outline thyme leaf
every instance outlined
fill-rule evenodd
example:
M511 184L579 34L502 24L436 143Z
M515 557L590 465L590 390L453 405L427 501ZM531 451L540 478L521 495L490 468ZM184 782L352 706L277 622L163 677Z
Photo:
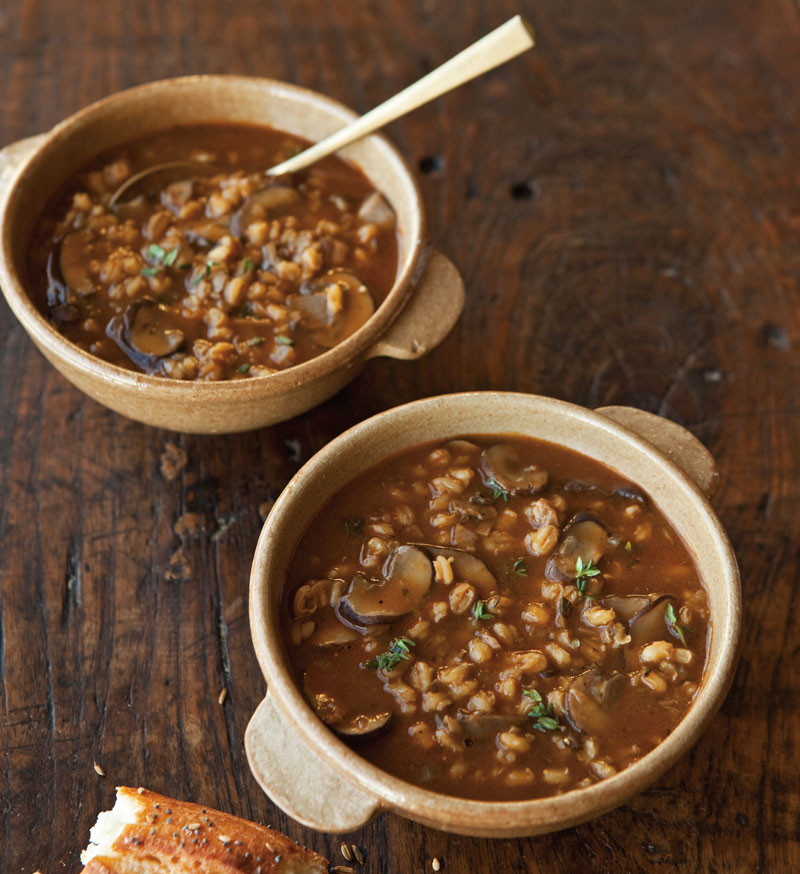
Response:
M485 602L482 600L477 600L473 606L471 611L474 617L479 620L489 620L495 618L495 615L487 610Z
M349 535L356 535L361 533L363 528L363 519L359 518L354 518L350 519L346 519L344 523L345 529Z
M386 671L390 671L403 660L410 660L411 656L409 647L415 647L414 641L409 638L401 638L394 638L390 643L388 650L378 656L363 663L365 667L376 668Z
M486 480L487 485L493 490L493 499L495 500L501 499L508 503L509 498L509 494L507 490L502 487L496 480L490 478Z

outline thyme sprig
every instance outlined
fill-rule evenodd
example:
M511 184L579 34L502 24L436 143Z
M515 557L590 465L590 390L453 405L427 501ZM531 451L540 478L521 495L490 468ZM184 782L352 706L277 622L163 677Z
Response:
M365 667L380 669L386 671L390 671L403 660L411 660L411 655L409 647L415 647L414 641L409 638L401 638L394 638L390 643L388 650L378 656L363 663Z
M555 714L554 708L552 702L545 703L541 694L535 689L528 689L523 692L523 695L532 701L533 705L528 712L528 716L535 720L534 724L534 728L542 732L558 730L560 724L558 718Z

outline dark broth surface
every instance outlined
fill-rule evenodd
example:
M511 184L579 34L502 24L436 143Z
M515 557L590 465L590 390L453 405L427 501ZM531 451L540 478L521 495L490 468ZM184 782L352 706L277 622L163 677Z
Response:
M363 757L388 772L427 789L469 798L515 800L545 796L592 784L627 767L663 741L687 712L702 678L710 629L706 594L685 545L646 495L603 465L570 450L530 438L469 436L455 441L426 444L388 458L347 485L327 505L304 534L291 564L283 603L285 642L296 681L320 717Z
M301 363L336 345L360 327L392 288L397 268L396 222L392 209L358 169L333 156L299 173L270 180L262 171L309 145L285 132L249 125L209 124L178 127L102 154L66 182L36 225L28 266L36 303L66 337L94 355L121 366L179 379L208 380L249 378ZM143 169L170 162L190 162L135 182L113 205L113 193Z

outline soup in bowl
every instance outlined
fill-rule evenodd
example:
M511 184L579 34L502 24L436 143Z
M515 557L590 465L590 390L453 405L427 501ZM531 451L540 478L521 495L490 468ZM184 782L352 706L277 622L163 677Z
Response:
M455 266L429 244L424 209L415 179L397 150L383 136L371 135L301 173L273 179L265 173L275 159L328 135L354 119L355 113L335 101L305 89L272 80L229 76L197 76L152 83L115 94L78 112L48 132L0 150L0 286L12 310L43 355L80 389L110 408L151 425L198 433L229 433L281 422L322 402L348 383L372 356L416 359L447 336L464 306L464 288Z
M294 818L325 831L350 831L385 809L444 830L498 838L562 829L609 810L653 782L695 742L724 697L735 668L740 619L739 578L733 551L708 501L718 479L709 453L686 430L657 416L620 406L592 411L552 399L498 392L477 392L422 400L377 415L330 442L290 481L264 525L251 572L250 629L269 691L247 727L246 746L252 770L269 796Z

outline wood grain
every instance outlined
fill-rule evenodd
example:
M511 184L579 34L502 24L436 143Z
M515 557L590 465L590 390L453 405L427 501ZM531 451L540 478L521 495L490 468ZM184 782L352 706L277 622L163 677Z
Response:
M260 515L302 461L339 432L369 414L417 397L461 389L500 388L545 393L587 405L632 404L676 419L704 440L718 460L723 484L715 502L741 559L746 614L741 666L726 704L692 754L653 789L595 822L546 838L494 842L447 836L387 815L350 837L365 851L367 872L425 871L437 856L444 872L800 871L800 600L800 467L800 315L800 128L800 12L794 0L538 0L407 0L351 3L176 0L168 4L89 0L6 0L0 7L0 143L47 129L66 115L111 91L156 78L201 71L267 75L319 89L364 112L519 10L537 29L537 50L396 123L389 133L420 172L434 240L459 266L468 285L468 309L448 342L418 363L375 361L343 393L310 414L269 430L221 439L162 433L123 419L88 401L47 366L4 307L0 321L0 800L0 873L74 871L96 811L111 804L115 783L141 784L272 824L335 858L340 841L299 827L270 805L249 774L242 747L243 728L265 690L248 638L246 575L261 523Z

